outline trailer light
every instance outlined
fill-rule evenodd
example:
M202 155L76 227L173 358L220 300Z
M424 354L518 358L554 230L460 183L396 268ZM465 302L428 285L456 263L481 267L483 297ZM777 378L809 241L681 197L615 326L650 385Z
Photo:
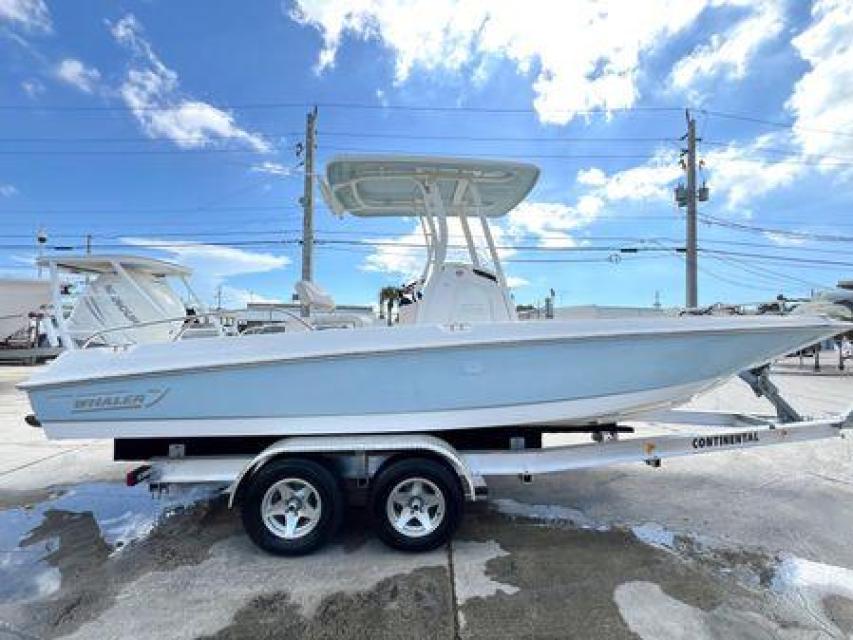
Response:
M126 477L126 486L132 487L148 479L151 473L151 465L143 465L127 472Z

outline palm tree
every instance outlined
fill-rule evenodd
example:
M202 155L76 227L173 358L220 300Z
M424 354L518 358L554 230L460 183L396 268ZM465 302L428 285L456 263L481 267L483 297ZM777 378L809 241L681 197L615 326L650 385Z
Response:
M387 317L387 323L390 327L392 323L392 315L394 303L400 299L400 292L397 287L387 286L380 289L379 300L379 309L380 319Z

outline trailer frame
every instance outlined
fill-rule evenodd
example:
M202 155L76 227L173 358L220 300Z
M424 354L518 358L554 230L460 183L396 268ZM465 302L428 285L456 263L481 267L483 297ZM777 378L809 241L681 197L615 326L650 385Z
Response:
M151 459L144 467L145 475L135 475L136 481L146 480L154 489L163 489L170 485L214 483L224 485L231 506L235 505L242 484L271 460L280 457L318 456L337 460L341 477L359 482L365 488L383 462L393 456L413 454L426 455L440 459L456 470L460 477L468 500L473 501L486 496L486 476L519 476L529 479L536 475L639 462L658 468L665 459L727 451L745 450L774 445L813 441L844 436L844 430L853 428L853 407L846 415L784 423L770 416L718 411L672 410L638 415L635 419L672 426L700 428L685 434L669 434L620 438L617 431L608 431L601 441L550 447L460 451L437 436L428 434L395 435L309 436L284 437L257 455L215 456L184 456L181 445L174 447L171 456Z
M368 434L282 437L256 454L224 455L186 455L185 444L170 444L167 456L155 457L126 474L128 486L146 481L153 491L168 491L171 486L207 484L219 487L228 495L228 508L240 505L245 529L257 544L270 552L288 555L307 553L324 544L335 525L330 525L311 540L281 540L271 536L263 525L264 511L258 491L272 491L282 483L307 481L314 491L325 492L327 506L331 503L335 520L339 523L344 502L360 495L366 496L381 538L393 547L409 550L433 549L451 536L460 519L463 501L478 501L488 496L488 476L516 476L529 483L536 475L640 462L657 469L666 459L844 437L844 430L853 429L853 406L841 414L818 418L804 418L785 400L767 376L766 367L743 373L739 376L774 407L776 415L678 409L641 413L617 423L572 426L571 432L588 431L592 441L558 446L542 446L540 437L531 448L524 437L509 437L506 449L459 449L441 437L441 432L406 434ZM402 491L413 482L441 491L442 519L427 533L412 536L395 529L390 504L396 494L389 493L388 483L396 482L394 491ZM408 528L420 524L422 490L411 490L404 516L409 518ZM635 433L632 421L667 427L670 432L621 438L620 433ZM289 500L301 510L305 504L299 496ZM275 484L277 468L285 474ZM554 425L554 433L566 428ZM291 516L298 522L307 516Z

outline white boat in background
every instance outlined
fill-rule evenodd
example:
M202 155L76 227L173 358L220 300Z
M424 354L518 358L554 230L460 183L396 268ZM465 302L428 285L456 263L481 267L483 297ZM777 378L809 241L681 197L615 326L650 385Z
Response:
M71 349L87 346L111 346L150 342L169 342L180 337L188 337L193 333L204 335L219 335L218 326L210 323L187 325L194 320L191 314L204 314L204 306L189 285L190 269L170 262L134 255L103 255L53 256L39 259L39 264L50 271L50 293L52 300L52 330L61 346ZM184 286L188 303L183 300L173 285L173 280ZM68 291L76 288L78 283L81 291L69 297Z
M29 328L31 323L31 316L41 313L51 301L50 282L46 280L15 278L0 278L0 343L4 342L16 334Z
M406 291L398 326L214 338L169 343L148 341L113 349L85 349L69 352L19 386L28 392L36 417L51 438L109 438L140 441L155 439L160 444L218 437L407 433L498 429L506 426L583 425L610 423L625 416L684 403L694 395L742 371L846 330L847 325L818 317L685 317L679 318L518 321L487 221L511 211L529 192L539 176L536 166L517 162L421 157L367 156L331 160L321 189L334 212L370 218L402 216L421 218L428 259L421 278ZM448 218L457 218L466 239L468 262L448 261ZM471 224L478 223L489 254L483 258L475 245ZM155 303L155 296L132 280L141 298ZM160 263L144 266L150 274L163 275ZM127 314L117 303L113 315Z
M809 300L797 305L790 311L790 315L814 315L818 314L835 319L849 322L853 320L853 291L839 287L832 290L822 291Z

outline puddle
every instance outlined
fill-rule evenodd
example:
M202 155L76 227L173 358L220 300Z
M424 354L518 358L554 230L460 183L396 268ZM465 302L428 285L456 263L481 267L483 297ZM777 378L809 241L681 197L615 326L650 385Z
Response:
M460 628L465 628L466 620L461 607L469 600L473 598L486 598L501 593L508 595L512 595L518 592L519 588L513 585L499 582L490 575L487 566L491 560L511 555L494 540L488 540L484 542L466 541L455 542L453 546L454 562L454 591L456 598L458 620Z
M162 518L211 495L210 490L197 488L158 498L151 496L146 485L130 488L118 483L93 483L74 486L51 495L48 499L25 507L18 507L0 512L0 603L20 603L47 598L58 591L61 585L61 573L48 559L59 552L61 532L70 526L76 530L71 543L106 546L106 553L116 553L130 543L148 535Z
M597 522L578 509L559 505L541 504L529 504L506 498L491 500L490 505L502 514L512 517L518 517L539 520L549 523L565 523L583 529L592 529L600 531L606 531L610 529L609 525Z
M833 627L821 624L802 626L798 624L782 624L761 613L724 605L705 610L688 604L666 593L655 583L639 581L620 584L615 590L613 597L621 616L632 632L644 640L658 640L662 638L673 640L716 640L720 638L774 638L778 640L808 640L839 637Z
M0 602L25 602L45 598L57 591L60 585L60 575L58 570L40 561L50 552L48 543L19 547L19 543L25 538L28 532L38 525L41 519L21 509L14 509L0 514Z
M641 525L631 527L631 530L635 537L645 544L656 547L671 550L675 548L675 534L671 531L656 523L652 522L648 522Z
M493 508L504 515L538 520L550 525L563 524L586 530L622 529L629 532L641 543L691 559L732 578L738 583L765 593L765 605L783 613L789 627L781 626L773 617L723 606L707 611L690 605L666 594L655 584L641 581L624 583L615 590L614 599L625 622L640 638L718 638L740 629L745 637L812 638L833 638L842 636L839 626L853 629L853 618L848 611L853 611L853 570L820 563L793 556L774 557L762 549L732 549L725 543L703 535L674 531L654 522L635 524L612 522L597 522L581 511L556 505L527 504L505 499L493 502Z
M775 592L784 593L792 590L807 591L818 596L838 595L853 600L853 570L831 565L815 562L796 557L789 557L782 560L771 582L771 587Z
M264 596L286 599L295 612L307 619L314 617L327 597L359 593L370 590L383 580L409 574L419 569L447 566L447 552L443 549L422 554L404 554L387 549L376 540L371 540L355 553L347 553L343 545L333 544L312 555L277 561L254 547L246 536L233 536L212 545L209 554L202 562L146 573L121 588L112 606L68 636L68 640L94 640L114 638L116 629L121 629L124 637L191 639L215 633L231 624L238 612ZM187 624L188 607L192 607L192 624Z

